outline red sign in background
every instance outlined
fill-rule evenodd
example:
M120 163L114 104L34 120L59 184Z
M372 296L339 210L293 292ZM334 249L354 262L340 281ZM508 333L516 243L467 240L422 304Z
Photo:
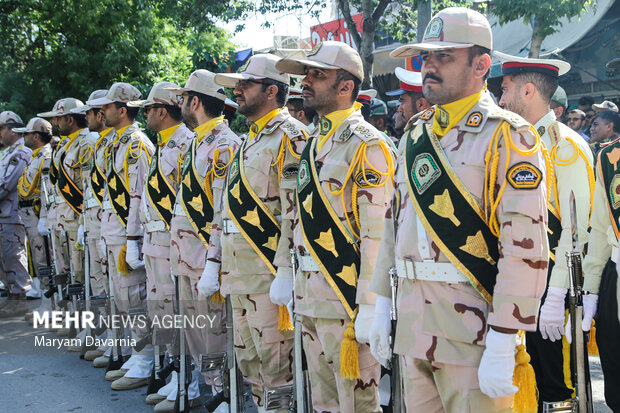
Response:
M323 24L311 27L311 42L313 47L320 42L327 40L332 40L344 42L357 50L357 48L350 34L350 32L344 19L339 19ZM362 12L353 16L352 17L360 34L363 32L363 17Z

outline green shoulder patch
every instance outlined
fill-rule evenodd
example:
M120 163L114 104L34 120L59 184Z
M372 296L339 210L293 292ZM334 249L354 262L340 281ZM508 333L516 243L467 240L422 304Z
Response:
M519 162L511 167L508 171L506 178L514 189L536 189L539 185L542 179L542 172L535 166L528 162Z

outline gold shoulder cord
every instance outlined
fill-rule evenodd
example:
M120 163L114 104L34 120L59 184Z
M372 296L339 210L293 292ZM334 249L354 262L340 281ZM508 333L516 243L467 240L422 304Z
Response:
M278 179L280 183L284 166L284 163L287 150L295 159L299 160L302 154L297 154L292 147L291 140L285 132L284 134L278 151L278 155L274 163L271 164L272 167L276 165L278 166ZM305 132L301 131L303 135L307 138Z
M228 161L221 170L221 172L218 172L217 163L219 161L220 151L216 148L213 155L213 159L211 167L207 173L204 179L204 185L205 193L209 201L212 206L214 205L213 198L213 194L212 185L215 178L224 178L228 167L232 162L234 158L234 154L231 147L227 145L227 151L230 155ZM192 162L194 159L192 156Z
M17 188L20 196L25 199L29 197L33 194L40 194L40 189L38 189L38 185L43 166L45 159L43 159L40 164L34 177L33 178L32 182L28 183L26 175L27 168L19 179Z

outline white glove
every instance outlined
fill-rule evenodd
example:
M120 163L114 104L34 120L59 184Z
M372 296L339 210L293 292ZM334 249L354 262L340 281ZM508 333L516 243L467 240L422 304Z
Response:
M219 278L219 273L221 264L213 261L207 260L206 264L201 277L197 285L197 287L199 294L205 297L209 297L215 293L220 289Z
M392 354L389 339L391 332L391 328L390 311L392 304L391 298L382 296L378 296L376 302L373 321L368 335L371 353L379 363L385 367L388 367Z
M565 300L567 289L558 287L549 286L548 289L546 298L541 310L539 321L539 327L540 333L543 339L547 339L553 342L560 339L564 333L565 313Z
M103 258L107 257L107 246L104 239L102 238L101 237L98 241L97 245L101 254L102 259Z
M492 398L502 397L506 397L516 393L518 389L513 383L513 376L515 365L516 334L506 334L495 331L491 328L487 334L486 343L486 348L483 353L478 372L480 389L483 393Z
M84 246L84 235L85 237L84 227L83 225L79 225L77 233L77 243L81 245L82 246Z
M140 256L139 241L137 240L127 240L127 246L126 261L130 268L134 270L140 268L144 266L144 261L140 260Z
M369 330L372 324L374 316L374 306L369 304L359 304L359 308L358 313L356 317L354 326L355 330L356 340L359 343L369 344Z
M37 230L41 236L47 236L51 233L47 225L47 222L45 217L41 217L38 222L37 229Z
M293 284L292 273L289 268L288 271L284 268L278 268L277 273L271 284L269 294L271 302L276 305L281 306L287 305L292 298L294 286Z
M597 310L598 298L598 294L587 294L582 296L583 300L583 312L582 329L585 333L590 330L592 326L593 318L596 314Z

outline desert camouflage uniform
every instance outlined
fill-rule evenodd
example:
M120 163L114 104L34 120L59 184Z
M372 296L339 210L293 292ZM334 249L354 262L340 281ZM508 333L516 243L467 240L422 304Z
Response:
M59 181L54 187L54 197L56 201L56 223L57 229L62 234L61 237L65 238L63 232L67 234L75 282L83 283L84 279L84 251L75 247L79 222L80 214L76 213L71 207L63 198L59 189ZM82 190L82 172L80 163L80 159L84 156L84 147L81 143L89 132L86 127L68 136L58 144L59 149L53 153L54 161L58 167L60 176L60 167L64 168L68 176L79 189ZM65 153L64 164L60 164L61 158Z
M106 159L112 155L115 168L119 176L123 177L125 173L125 159L127 159L128 188L130 197L129 211L126 229L122 224L120 219L115 213L109 201L109 190L107 185L104 193L103 218L101 224L101 238L107 247L108 255L108 273L112 277L116 306L120 314L127 314L130 308L146 309L146 274L144 268L130 269L129 274L123 274L118 271L119 254L127 242L127 236L142 236L144 231L139 216L139 211L149 165L149 159L154 151L153 145L135 122L115 137L110 151L106 151ZM134 329L134 338L139 339L146 335L146 330Z
M7 291L12 294L22 294L31 286L31 280L28 271L28 260L25 245L25 229L18 212L18 196L17 185L19 180L32 157L32 151L24 145L24 139L20 138L12 145L6 149L0 164L0 279L6 287Z
M364 120L360 111L356 111L341 124L316 155L317 170L325 196L345 227L352 229L354 234L359 234L360 260L360 269L357 279L357 289L356 304L375 305L376 295L368 290L378 255L378 251L384 224L384 218L393 189L392 173L384 152L380 145L391 148L391 143L378 131ZM320 271L304 271L300 270L295 287L295 311L302 314L303 344L308 360L313 408L323 412L356 411L381 412L378 388L381 367L372 355L368 344L358 344L359 364L361 378L353 380L345 379L340 375L340 350L346 328L351 320L341 302ZM366 183L356 181L355 174L346 183L347 173L357 150L364 143L368 145L366 153L367 165L371 165L379 172L375 188ZM305 245L300 225L296 225L294 236L295 248L300 255L310 255ZM353 215L352 192L357 185L357 204L360 228ZM340 195L334 195L329 191L340 191L344 185L345 212ZM319 137L318 127L313 136ZM347 217L355 228L350 228Z
M107 257L103 256L99 245L101 241L101 227L103 212L102 207L92 193L91 172L95 163L105 178L107 169L106 158L104 154L106 150L112 143L114 135L113 127L100 132L90 132L82 142L84 155L82 163L83 192L84 196L83 207L83 213L80 218L80 223L84 225L85 235L85 242L88 243L90 280L91 293L95 296L103 295L109 293L108 268Z
M394 352L402 357L405 406L407 411L488 412L511 412L512 397L490 398L479 391L478 368L484 348L488 326L535 331L540 300L545 287L548 261L545 163L541 150L527 157L511 149L510 165L522 162L530 163L543 174L541 182L535 190L517 190L507 183L496 212L500 229L498 273L491 306L469 283L446 283L399 278L397 299L398 317ZM533 147L536 138L530 131L530 125L521 118L496 106L487 93L468 112L440 141L453 170L475 200L482 206L485 177L485 153L494 132L502 119L509 121L513 144L522 151ZM391 297L388 270L395 265L395 259L418 261L449 262L421 225L409 196L402 150L410 132L405 132L400 144L400 152L396 168L396 191L392 203L400 199L400 204L388 210L377 266L371 284L371 290L385 297ZM502 140L500 144L496 191L505 180L506 143ZM471 113L480 112L481 117L476 126L467 126ZM426 121L419 120L412 126L417 116L408 123L406 130L432 121L432 116ZM429 245L431 250L419 252L423 244ZM426 243L418 243L419 236L426 237ZM392 210L400 211L394 217Z
M170 276L171 272L170 259L170 233L166 226L165 222L161 220L147 193L150 182L145 182L140 213L140 217L145 231L145 236L142 251L145 260L148 313L150 317L174 314L175 286ZM194 134L182 122L172 134L167 142L160 143L159 167L162 173L166 177L176 193L180 184L182 160L189 147ZM169 199L171 210L174 204L174 199ZM155 162L156 152L150 163Z
M581 245L587 244L591 197L590 180L594 184L592 169L592 154L583 138L567 126L557 121L552 109L534 125L542 141L548 149L554 165L554 177L556 182L557 194L552 191L548 196L552 207L559 211L562 224L562 232L557 248L551 252L556 258L555 263L550 262L550 270L548 276L548 286L569 289L569 276L565 254L572 249L571 224L569 197L571 192L575 194L577 212L578 236ZM564 358L564 354L570 354L570 346L565 338L554 342L543 339L539 331L526 333L528 352L532 359L531 363L536 373L539 393L539 403L562 401L570 398L573 392L570 370L564 367L570 365L569 357ZM546 292L541 301L541 308L546 298ZM550 129L553 123L558 125ZM581 151L582 156L577 151Z
M44 238L39 233L37 228L39 219L40 212L42 211L40 194L41 188L41 184L40 180L44 170L48 170L51 158L51 146L47 144L32 152L32 159L20 178L18 185L18 190L20 190L19 205L19 213L21 221L25 228L26 234L31 255L34 273L39 279L42 289L46 289L49 283L48 277L39 277L39 268L47 266ZM27 194L31 193L25 197L21 197L21 193ZM31 206L25 206L24 204L31 204Z
M230 294L233 310L233 323L235 327L235 351L240 369L244 377L253 384L254 399L259 406L263 405L263 389L280 387L292 381L293 332L278 330L279 308L269 299L269 288L275 276L240 233L226 234L222 232L222 221L230 218L227 205L227 191L223 191L223 206L220 213L216 210L209 251L209 258L218 253L221 247L222 277L221 294ZM307 140L286 108L278 112L254 138L247 143L244 154L245 171L249 184L266 207L277 217L281 217L281 233L278 244L274 264L279 267L278 271L291 271L289 249L292 244L292 227L296 181L294 177L283 178L277 160L283 137L291 139L292 149L300 154ZM291 165L297 166L298 160L287 151L283 164L283 171Z
M206 298L198 294L197 284L202 274L207 256L219 261L221 260L221 249L210 246L208 252L204 244L197 235L188 219L181 203L181 186L174 209L174 213L171 224L171 236L170 251L172 274L177 275L180 285L181 303L184 309L184 315L192 317L208 315L214 322L208 329L190 328L185 329L189 350L196 364L200 365L200 355L226 351L226 332L225 327L226 317L225 304L216 302L210 298ZM213 160L216 149L219 153L218 160L228 165L241 142L239 138L232 132L226 123L221 123L205 134L200 135L195 139L201 139L196 149L196 157L192 161L200 177L204 180L207 174L213 167ZM227 178L214 177L211 187L213 192L214 208L216 213L222 210L222 193ZM216 225L212 225L212 234L216 229ZM213 380L209 377L205 377L208 383Z

